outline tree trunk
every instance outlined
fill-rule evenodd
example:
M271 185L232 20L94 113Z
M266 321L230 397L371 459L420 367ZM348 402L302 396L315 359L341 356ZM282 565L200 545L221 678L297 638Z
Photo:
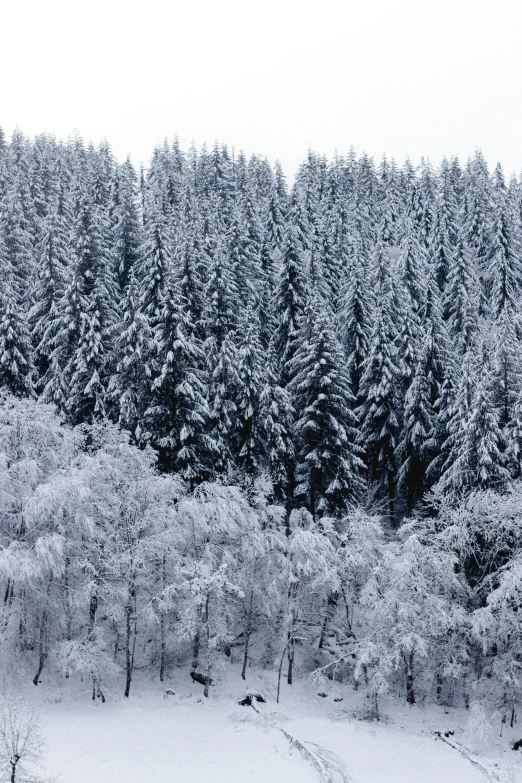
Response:
M160 616L160 669L159 674L160 682L164 681L165 668L166 652L166 628L165 615L163 611Z
M326 635L328 620L328 613L326 613L323 620L320 637L318 645L318 649L322 649L323 648Z
M290 637L286 643L283 649L281 656L278 672L278 681L277 690L276 703L279 703L280 691L280 686L282 673L282 669L285 656L288 646L290 643Z
M209 596L207 595L205 607L205 627L206 631L207 653L207 663L205 679L204 696L208 698L209 694L209 688L211 679L212 667L212 653L210 643L210 634L209 611Z
M40 625L39 638L39 660L38 669L33 680L34 685L37 686L42 672L45 660L45 639L46 635L47 613L47 604L46 604L42 613L42 617Z
M11 614L11 608L13 603L14 597L14 584L12 579L8 579L7 584L4 600L4 617L2 625L2 631L6 632Z
M393 473L390 469L388 472L388 499L389 511L390 525L394 528L396 524L395 507L395 498L394 477Z
M94 640L94 634L96 621L96 617L98 605L98 578L96 575L94 585L91 593L89 605L89 613L88 636L90 640ZM92 692L92 700L96 700L97 684L98 686L96 673L93 669L91 673L93 689Z
M131 649L132 627L132 613L135 590L133 582L131 582L128 589L127 602L125 609L126 621L125 651L126 669L126 683L124 695L125 697L129 696L132 677L132 656Z
M288 666L287 683L292 686L293 683L293 671L295 650L294 639L291 637L288 649Z
M200 630L198 629L195 634L193 646L193 657L191 670L195 672L199 665L200 638Z
M165 671L166 649L166 620L165 613L161 608L160 613L160 674L159 672L160 682L163 682ZM166 583L166 557L164 552L162 559L162 588L165 589Z
M10 783L16 783L16 767L20 759L20 756L15 754L15 755L11 757L10 764L11 768Z
M443 677L439 667L436 674L436 701L438 705L442 705L442 699Z
M413 668L414 660L414 653L411 651L406 660L406 694L407 702L411 705L415 705L414 684L414 672Z
M248 659L249 643L251 631L251 625L253 606L253 589L251 589L249 602L249 606L245 631L245 642L243 664L241 676L244 681L246 678L246 671Z
M327 602L326 611L321 630L320 640L317 648L322 649L326 640L326 636L329 622L335 611L337 604L337 595L330 593L327 598Z

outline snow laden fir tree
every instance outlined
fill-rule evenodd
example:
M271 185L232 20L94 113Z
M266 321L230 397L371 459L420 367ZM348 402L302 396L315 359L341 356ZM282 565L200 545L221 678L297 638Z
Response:
M105 699L116 682L129 697L136 666L163 680L179 669L210 692L228 661L268 668L291 685L297 671L353 683L378 718L380 693L397 693L408 700L467 705L481 696L512 723L520 709L522 639L517 618L522 594L521 376L522 182L489 169L479 153L465 163L444 159L439 168L351 154L329 160L309 152L289 189L280 166L257 156L233 155L224 145L183 152L176 141L158 147L139 177L129 160L118 164L107 142L96 148L77 138L65 145L46 135L29 142L18 130L8 142L0 133L0 590L0 631L4 666L17 660L37 686L46 675L82 676L94 698Z

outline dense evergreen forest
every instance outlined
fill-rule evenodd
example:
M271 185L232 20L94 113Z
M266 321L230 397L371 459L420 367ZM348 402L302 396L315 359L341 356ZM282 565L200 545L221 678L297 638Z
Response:
M290 685L295 671L354 682L372 717L379 717L378 696L387 690L449 704L485 696L512 722L521 696L522 636L517 613L522 601L522 360L522 183L514 177L507 184L499 164L491 174L480 152L466 163L445 159L438 169L350 154L330 161L310 152L289 188L280 166L221 147L183 152L176 141L157 148L146 171L116 161L108 144L86 146L79 137L65 144L45 135L30 141L17 131L9 142L0 132L0 533L0 647L9 666L35 666L35 685L47 667L91 678L94 699L123 671L128 696L135 666L156 670L160 679L190 670L206 690L228 660L280 669Z

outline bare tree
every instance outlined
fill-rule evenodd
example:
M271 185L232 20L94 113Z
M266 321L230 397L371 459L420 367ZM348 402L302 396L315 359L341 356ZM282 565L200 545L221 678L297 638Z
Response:
M42 735L38 713L16 698L3 698L0 703L0 780L12 783L50 783L50 779L45 779L35 774L34 768L39 766L43 758L45 743Z

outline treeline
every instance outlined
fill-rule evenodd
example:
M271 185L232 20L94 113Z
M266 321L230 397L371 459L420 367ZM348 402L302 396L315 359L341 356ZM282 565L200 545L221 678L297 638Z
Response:
M135 444L154 446L162 469L180 474L192 487L221 475L238 483L269 474L275 500L288 509L304 506L314 515L340 515L364 496L386 509L393 523L410 512L438 481L447 493L502 486L520 473L520 290L521 186L515 178L507 186L499 165L491 176L480 153L462 167L457 160L444 161L437 173L425 162L419 170L384 159L377 168L368 156L326 160L310 153L289 193L281 169L257 157L234 156L224 147L183 153L175 141L155 150L149 169L136 174L129 160L118 165L106 143L96 149L76 139L64 145L45 135L30 142L17 132L9 143L0 136L0 383L13 393L53 402L72 425L108 417L130 432Z

